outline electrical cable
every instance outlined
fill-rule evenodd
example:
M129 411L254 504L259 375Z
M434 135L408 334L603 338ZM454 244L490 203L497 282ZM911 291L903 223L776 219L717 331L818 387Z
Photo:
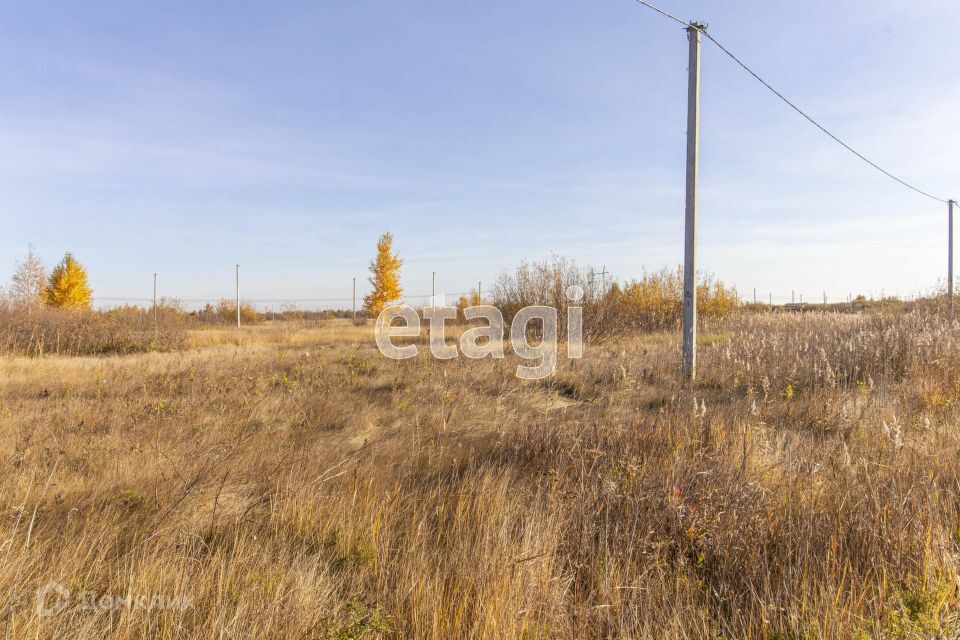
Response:
M909 183L872 161L834 134L791 101L753 70L709 33L706 29L685 21L651 4L645 0L634 0L638 3L674 21L684 25L689 29L694 29L698 31L716 45L719 49L781 100L829 137L869 165L895 181L921 195L942 203L949 203L950 199L936 196Z

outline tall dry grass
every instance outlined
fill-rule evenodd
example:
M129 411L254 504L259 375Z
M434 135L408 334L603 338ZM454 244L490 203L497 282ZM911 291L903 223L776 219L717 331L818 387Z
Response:
M341 322L285 333L276 326L246 329L242 345L212 340L189 351L96 358L4 359L0 364L0 440L6 472L0 481L4 513L0 581L4 629L9 637L134 638L705 638L957 638L960 542L959 328L924 315L751 314L712 320L701 329L700 382L688 387L679 381L678 337L673 332L615 337L588 346L584 360L564 363L555 377L528 383L513 377L516 360L385 360L373 349L370 329ZM187 610L87 609L75 598L84 591L114 595L161 594L191 598ZM33 593L52 579L75 593L59 615L38 617Z
M160 304L154 309L135 307L124 307L103 311L80 309L65 309L43 306L27 307L13 305L0 301L0 354L36 356L50 355L61 356L123 354L155 350L165 351L181 348L184 344L187 330L192 323L189 317L175 304Z

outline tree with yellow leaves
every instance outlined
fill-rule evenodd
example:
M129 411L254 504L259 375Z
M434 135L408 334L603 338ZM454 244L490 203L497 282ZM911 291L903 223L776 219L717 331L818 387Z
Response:
M369 281L373 288L370 294L365 297L364 302L365 310L372 316L376 317L390 303L398 300L402 294L399 279L399 271L403 261L396 255L392 253L392 246L393 238L391 233L386 232L379 239L377 243L377 255L371 262L369 267L371 274Z
M461 321L465 321L465 309L472 306L478 306L482 304L481 298L478 290L471 290L469 295L465 294L460 296L457 303L458 317Z
M44 300L50 306L66 308L89 309L92 302L92 291L88 285L87 274L82 265L68 251L63 259L54 269L50 275L47 288L44 293Z

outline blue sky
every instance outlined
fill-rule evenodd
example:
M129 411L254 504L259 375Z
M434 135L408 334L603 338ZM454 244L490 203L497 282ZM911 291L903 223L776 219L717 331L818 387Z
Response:
M363 282L377 235L389 228L404 259L403 283L408 294L428 293L433 269L441 291L463 291L521 261L556 253L606 268L622 280L682 260L686 45L682 29L630 0L459 3L435 1L217 2L4 2L0 33L0 212L0 279L6 279L29 242L52 264L69 249L86 265L100 299L149 297L153 271L160 274L160 293L189 300L231 296L234 263L242 264L244 296L256 299L349 298L352 276ZM946 207L900 187L851 156L783 105L708 42L703 51L700 265L741 290L786 301L791 292L845 298L848 292L912 293L928 289L945 276ZM796 102L876 162L937 195L960 197L960 53L954 50L960 5L956 0L660 1L665 10L709 22L711 33Z

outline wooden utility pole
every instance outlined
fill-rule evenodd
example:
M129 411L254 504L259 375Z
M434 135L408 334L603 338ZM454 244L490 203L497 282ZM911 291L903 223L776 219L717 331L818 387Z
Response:
M238 263L236 266L236 307L237 313L236 317L237 327L239 328L241 325L240 300L240 291L239 272L240 266Z
M696 296L696 235L698 195L697 191L698 171L699 136L700 68L700 55L701 33L707 26L702 23L692 22L687 29L689 42L687 142L686 168L684 274L682 358L684 375L689 381L695 379L696 369L697 303Z

